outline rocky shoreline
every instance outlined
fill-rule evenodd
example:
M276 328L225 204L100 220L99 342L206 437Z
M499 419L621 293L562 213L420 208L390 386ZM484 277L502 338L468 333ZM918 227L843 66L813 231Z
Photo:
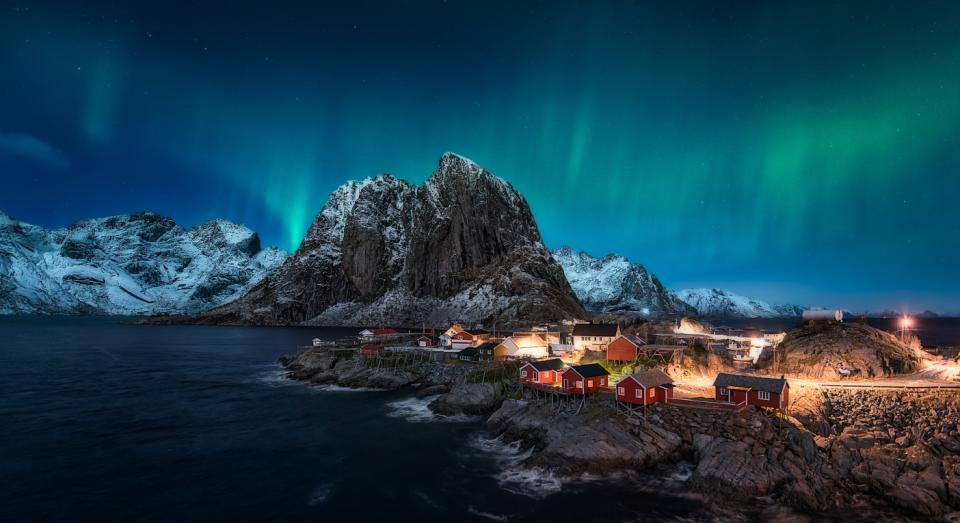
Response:
M853 514L872 521L960 521L960 392L869 391L796 387L790 416L778 417L753 408L735 413L661 405L649 407L645 421L616 410L609 396L593 396L582 402L559 404L524 397L512 381L470 383L471 366L433 362L398 368L376 368L359 362L359 358L339 358L328 353L309 350L281 360L290 378L316 384L336 384L344 387L393 389L415 387L420 397L436 396L428 406L438 415L489 415L486 424L491 436L532 451L521 466L547 470L561 477L622 473L641 474L658 466L687 461L694 467L685 487L688 493L700 495L727 510L745 509L805 521L808 515Z

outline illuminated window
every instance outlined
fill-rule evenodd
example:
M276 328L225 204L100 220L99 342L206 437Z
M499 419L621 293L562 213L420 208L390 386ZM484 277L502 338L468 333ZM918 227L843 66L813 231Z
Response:
M588 379L587 384L588 387L592 387L593 385L593 380L589 380Z
M758 393L758 399L761 400L770 400L770 392L760 391Z
M583 388L583 382L582 380L578 380L577 382L576 380L576 387L579 388Z
M655 397L656 392L654 388L650 388L649 391L649 395L651 398Z
M625 395L625 388L623 387L618 387L618 395L623 396Z

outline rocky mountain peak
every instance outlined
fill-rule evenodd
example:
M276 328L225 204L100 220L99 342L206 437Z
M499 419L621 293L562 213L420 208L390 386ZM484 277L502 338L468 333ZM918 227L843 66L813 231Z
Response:
M520 319L558 319L584 315L559 266L547 252L526 201L512 186L462 156L449 153L440 158L437 169L421 187L388 175L345 184L334 192L315 220L301 247L276 274L238 303L212 312L208 321L237 321L258 323L395 324L443 323L454 320L511 322Z
M642 265L630 262L626 257L610 253L602 258L597 258L585 252L577 252L567 247L562 247L553 251L553 256L563 269L567 279L580 300L587 309L596 312L614 313L667 314L684 314L692 312L692 308L675 297L665 288L656 276L649 274Z

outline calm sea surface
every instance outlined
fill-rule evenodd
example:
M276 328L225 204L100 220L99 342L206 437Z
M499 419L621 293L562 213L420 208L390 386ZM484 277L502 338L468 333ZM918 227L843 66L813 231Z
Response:
M699 520L706 515L697 503L598 482L559 486L551 476L516 473L510 466L523 456L518 450L487 439L479 419L437 420L408 392L368 392L321 390L284 380L275 359L314 337L334 339L351 331L328 329L125 325L108 318L6 318L0 318L0 521L336 521L463 521L640 520ZM683 470L666 471L661 482L683 482Z

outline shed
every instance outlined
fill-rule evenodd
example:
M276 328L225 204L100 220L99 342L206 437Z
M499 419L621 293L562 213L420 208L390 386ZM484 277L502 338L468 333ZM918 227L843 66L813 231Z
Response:
M620 380L616 385L616 401L637 405L650 405L660 402L667 403L673 396L673 379L662 371L657 369L652 369L629 375Z
M561 373L562 389L566 392L576 394L592 394L598 392L603 388L606 388L608 384L609 373L602 365L595 363L579 365L569 367Z
M639 347L646 345L646 341L638 336L633 334L621 334L608 344L607 349L607 359L610 361L618 361L622 362L637 361L639 353L638 354Z
M782 410L787 408L789 404L789 383L784 377L773 378L744 374L721 373L716 376L714 383L716 400L738 404L743 403L762 407Z
M547 384L554 384L560 381L560 371L564 368L564 363L559 358L551 358L551 359L532 361L520 367L519 372L519 378L521 382L527 382Z

